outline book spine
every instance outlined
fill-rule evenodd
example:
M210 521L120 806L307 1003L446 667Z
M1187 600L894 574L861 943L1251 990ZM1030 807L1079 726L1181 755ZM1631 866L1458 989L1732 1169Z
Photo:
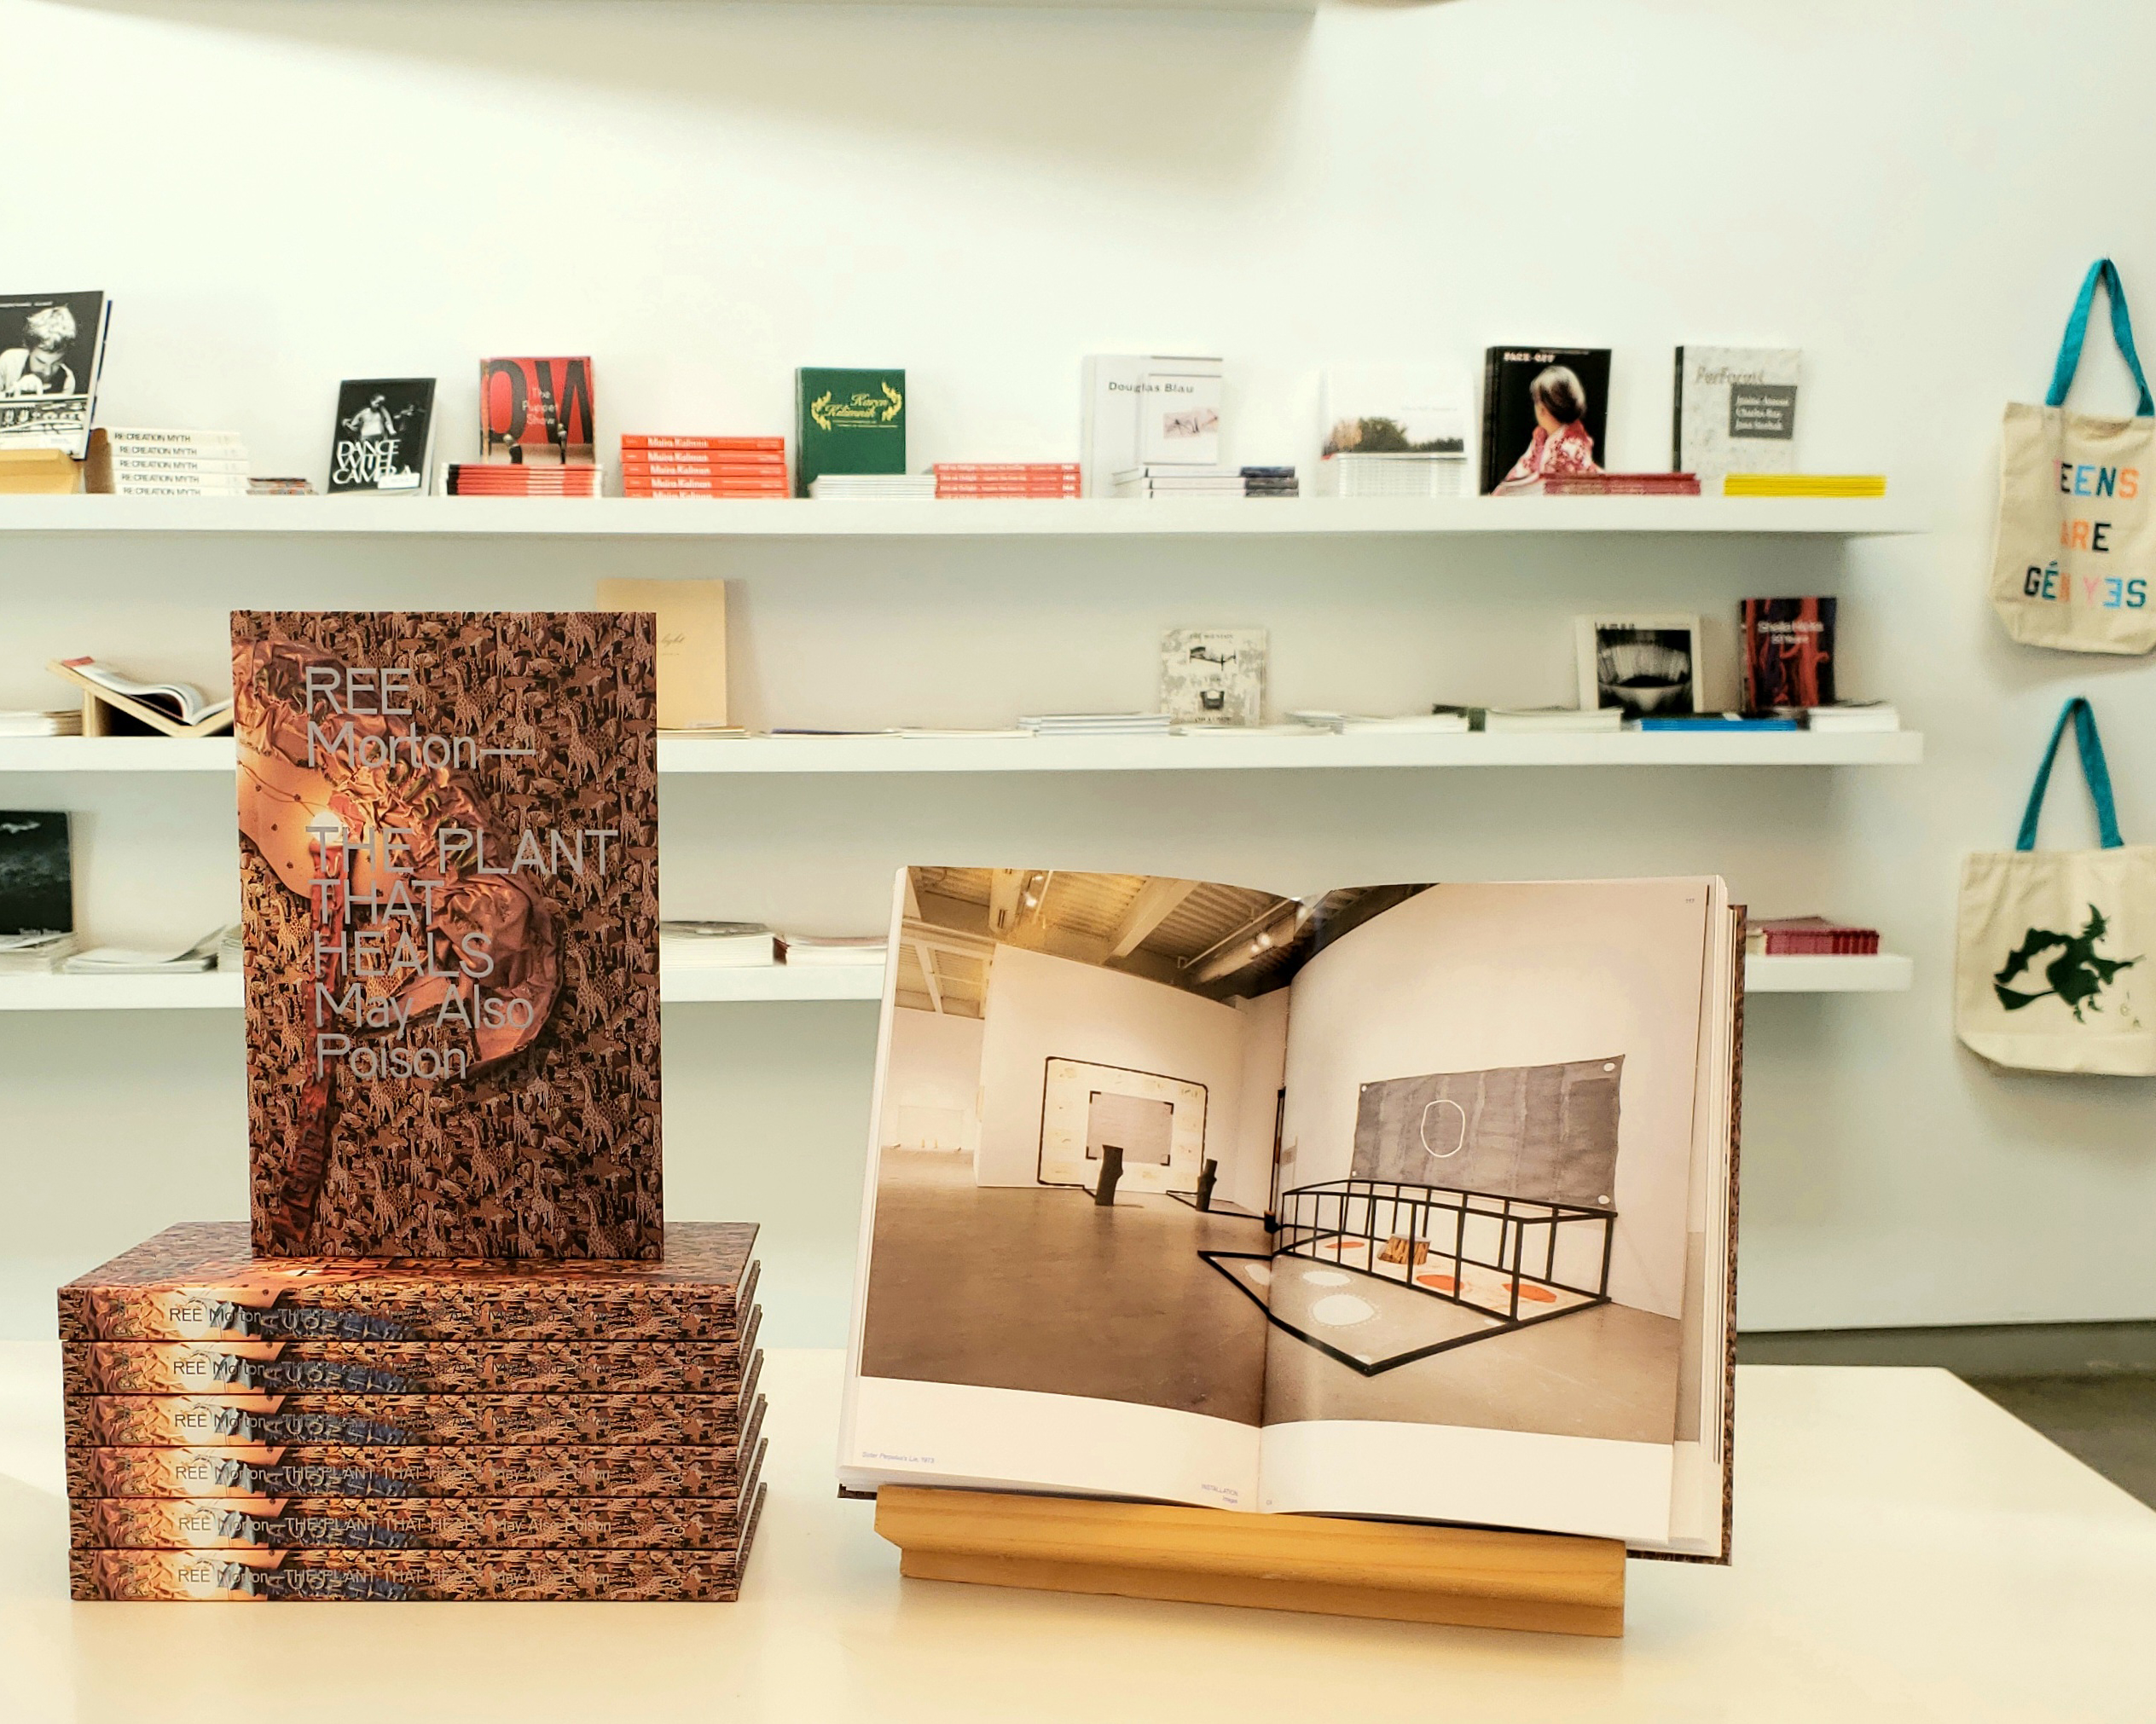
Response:
M637 451L677 451L686 453L708 452L772 453L783 454L787 440L783 437L704 437L623 434L619 444L623 454Z
M1684 389L1684 347L1680 344L1674 349L1674 371L1672 414L1672 445L1671 471L1675 472L1684 470L1683 443L1683 415Z
M1481 495L1492 492L1502 475L1494 468L1498 456L1497 425L1499 400L1499 381L1502 367L1501 350L1493 348L1486 350L1480 459L1479 484Z

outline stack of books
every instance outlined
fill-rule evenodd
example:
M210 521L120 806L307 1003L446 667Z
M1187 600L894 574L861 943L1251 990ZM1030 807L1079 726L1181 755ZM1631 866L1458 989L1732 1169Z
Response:
M661 968L723 968L771 966L779 961L779 938L767 924L744 922L667 920L659 924Z
M1881 941L1877 929L1838 923L1815 916L1759 921L1747 925L1747 952L1764 956L1876 956Z
M1836 475L1792 473L1731 473L1723 478L1723 495L1732 497L1876 498L1886 495L1886 480L1884 475Z
M1463 709L1446 709L1428 713L1385 716L1372 716L1313 709L1297 710L1286 714L1290 722L1305 729L1339 734L1386 733L1463 733L1472 728L1469 713Z
M1319 464L1319 494L1342 498L1381 497L1444 498L1466 494L1469 464L1464 450L1454 453L1341 453L1325 456Z
M244 970L244 945L242 924L235 923L227 927L221 934L216 954L215 968L219 971L241 972Z
M246 494L251 496L309 495L316 494L311 481L303 477L250 477L247 481Z
M721 437L625 434L621 439L623 495L643 498L784 498L791 495L784 437Z
M43 712L33 710L0 710L0 738L23 738L81 735L83 729L83 715L79 708L62 712Z
M787 934L780 941L783 962L792 967L880 967L886 960L888 943L884 935L851 936L827 936Z
M597 466L546 464L448 463L442 468L442 489L443 495L465 496L597 497L600 494Z
M813 479L807 490L810 498L820 500L932 500L938 495L936 477L932 474L826 473Z
M0 975L54 974L76 947L77 937L71 932L39 931L0 934Z
M1295 496L1299 495L1299 482L1295 468L1291 466L1247 466L1239 469L1246 496Z
M1240 498L1245 495L1245 481L1240 470L1220 468L1201 469L1168 466L1145 466L1117 471L1113 476L1114 495L1118 497L1155 498L1222 497Z
M82 466L67 449L39 448L0 448L0 495L71 495L82 488Z
M1614 733L1623 729L1624 714L1620 708L1577 708L1550 707L1523 709L1484 709L1481 728L1487 732Z
M221 951L230 930L219 929L181 952L154 951L104 946L69 956L61 968L68 975L177 975L205 972L219 967Z
M1081 470L1078 463L936 463L931 469L938 498L1030 498L1075 497L1081 495Z
M1076 714L1022 716L1019 720L1020 729L1038 738L1112 734L1168 735L1172 721L1166 712L1150 713Z
M244 1223L177 1226L60 1290L72 1596L79 1600L733 1600L763 1501L754 1225L672 1222L661 1262L251 1258Z
M1690 472L1596 472L1549 473L1539 481L1539 494L1550 496L1666 495L1699 496L1702 489L1697 475ZM1537 486L1526 485L1515 488L1509 495L1533 494Z
M1886 702L1839 703L1805 709L1804 717L1807 729L1825 733L1872 733L1899 732L1901 726L1898 709Z
M92 473L101 477L109 463L110 490L116 495L145 496L247 495L249 456L243 438L231 431L109 428L93 433L89 464ZM100 442L109 454L100 458Z

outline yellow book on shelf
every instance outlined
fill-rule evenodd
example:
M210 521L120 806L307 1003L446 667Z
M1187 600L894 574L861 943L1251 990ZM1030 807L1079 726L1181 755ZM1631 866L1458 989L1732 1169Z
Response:
M69 452L58 448L0 448L0 495L63 495L74 493L80 486L80 466Z
M1730 473L1724 478L1723 495L1732 497L1873 498L1885 496L1887 479L1882 474Z

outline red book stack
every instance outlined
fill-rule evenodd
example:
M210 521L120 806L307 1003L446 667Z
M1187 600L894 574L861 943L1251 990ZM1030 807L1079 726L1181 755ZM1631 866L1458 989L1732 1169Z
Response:
M933 468L937 498L1040 497L1076 497L1081 495L1079 465L1075 463L936 463Z
M1701 494L1697 475L1688 472L1597 472L1554 473L1545 476L1539 484L1544 495L1670 495L1696 496Z
M461 496L533 496L597 497L599 468L590 465L454 463L443 466L445 495Z
M1875 929L1841 924L1817 916L1757 922L1747 926L1747 952L1759 956L1876 956L1880 948L1880 934Z
M629 497L785 498L790 495L784 437L724 437L624 435L620 441L623 495Z

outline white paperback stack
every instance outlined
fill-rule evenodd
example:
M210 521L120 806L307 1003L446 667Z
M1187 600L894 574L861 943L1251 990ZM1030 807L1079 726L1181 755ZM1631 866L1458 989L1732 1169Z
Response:
M244 970L244 947L243 924L235 923L223 929L219 938L214 966L217 970L226 972L241 972Z
M76 948L76 935L59 931L0 934L0 975L52 974Z
M1468 494L1468 393L1460 375L1440 366L1336 367L1324 373L1322 417L1324 434L1319 494L1340 497L1450 497Z
M1835 734L1887 732L1898 732L1901 727L1898 709L1887 702L1841 703L1806 709L1806 727L1814 732Z
M722 921L661 921L659 934L661 968L726 968L770 966L778 962L778 941L772 929L762 923Z
M227 930L221 928L180 952L104 946L68 957L61 967L64 973L72 975L150 975L202 973L217 967Z
M1388 716L1373 716L1306 709L1288 714L1290 721L1307 730L1341 734L1388 733L1461 733L1471 728L1468 712L1459 709Z
M1078 714L1022 716L1019 721L1021 729L1034 736L1045 738L1104 735L1168 735L1171 730L1171 719L1166 712L1150 713Z
M1531 709L1487 709L1482 728L1488 732L1550 732L1567 733L1585 732L1617 732L1623 728L1624 711L1617 707L1594 709L1551 707Z
M235 432L108 428L104 434L109 444L113 493L125 495L161 496L245 495L248 494L248 454L244 443Z
M1152 464L1117 471L1114 476L1114 495L1118 497L1155 498L1185 497L1244 497L1247 483L1242 471L1214 467L1197 469Z
M783 936L780 942L784 962L790 966L834 967L881 966L885 962L888 948L884 936L819 936L794 934Z
M78 736L82 733L82 714L79 708L68 711L0 710L0 738L18 738Z
M809 496L815 500L935 500L936 495L936 478L933 472L924 474L822 474L809 483Z

